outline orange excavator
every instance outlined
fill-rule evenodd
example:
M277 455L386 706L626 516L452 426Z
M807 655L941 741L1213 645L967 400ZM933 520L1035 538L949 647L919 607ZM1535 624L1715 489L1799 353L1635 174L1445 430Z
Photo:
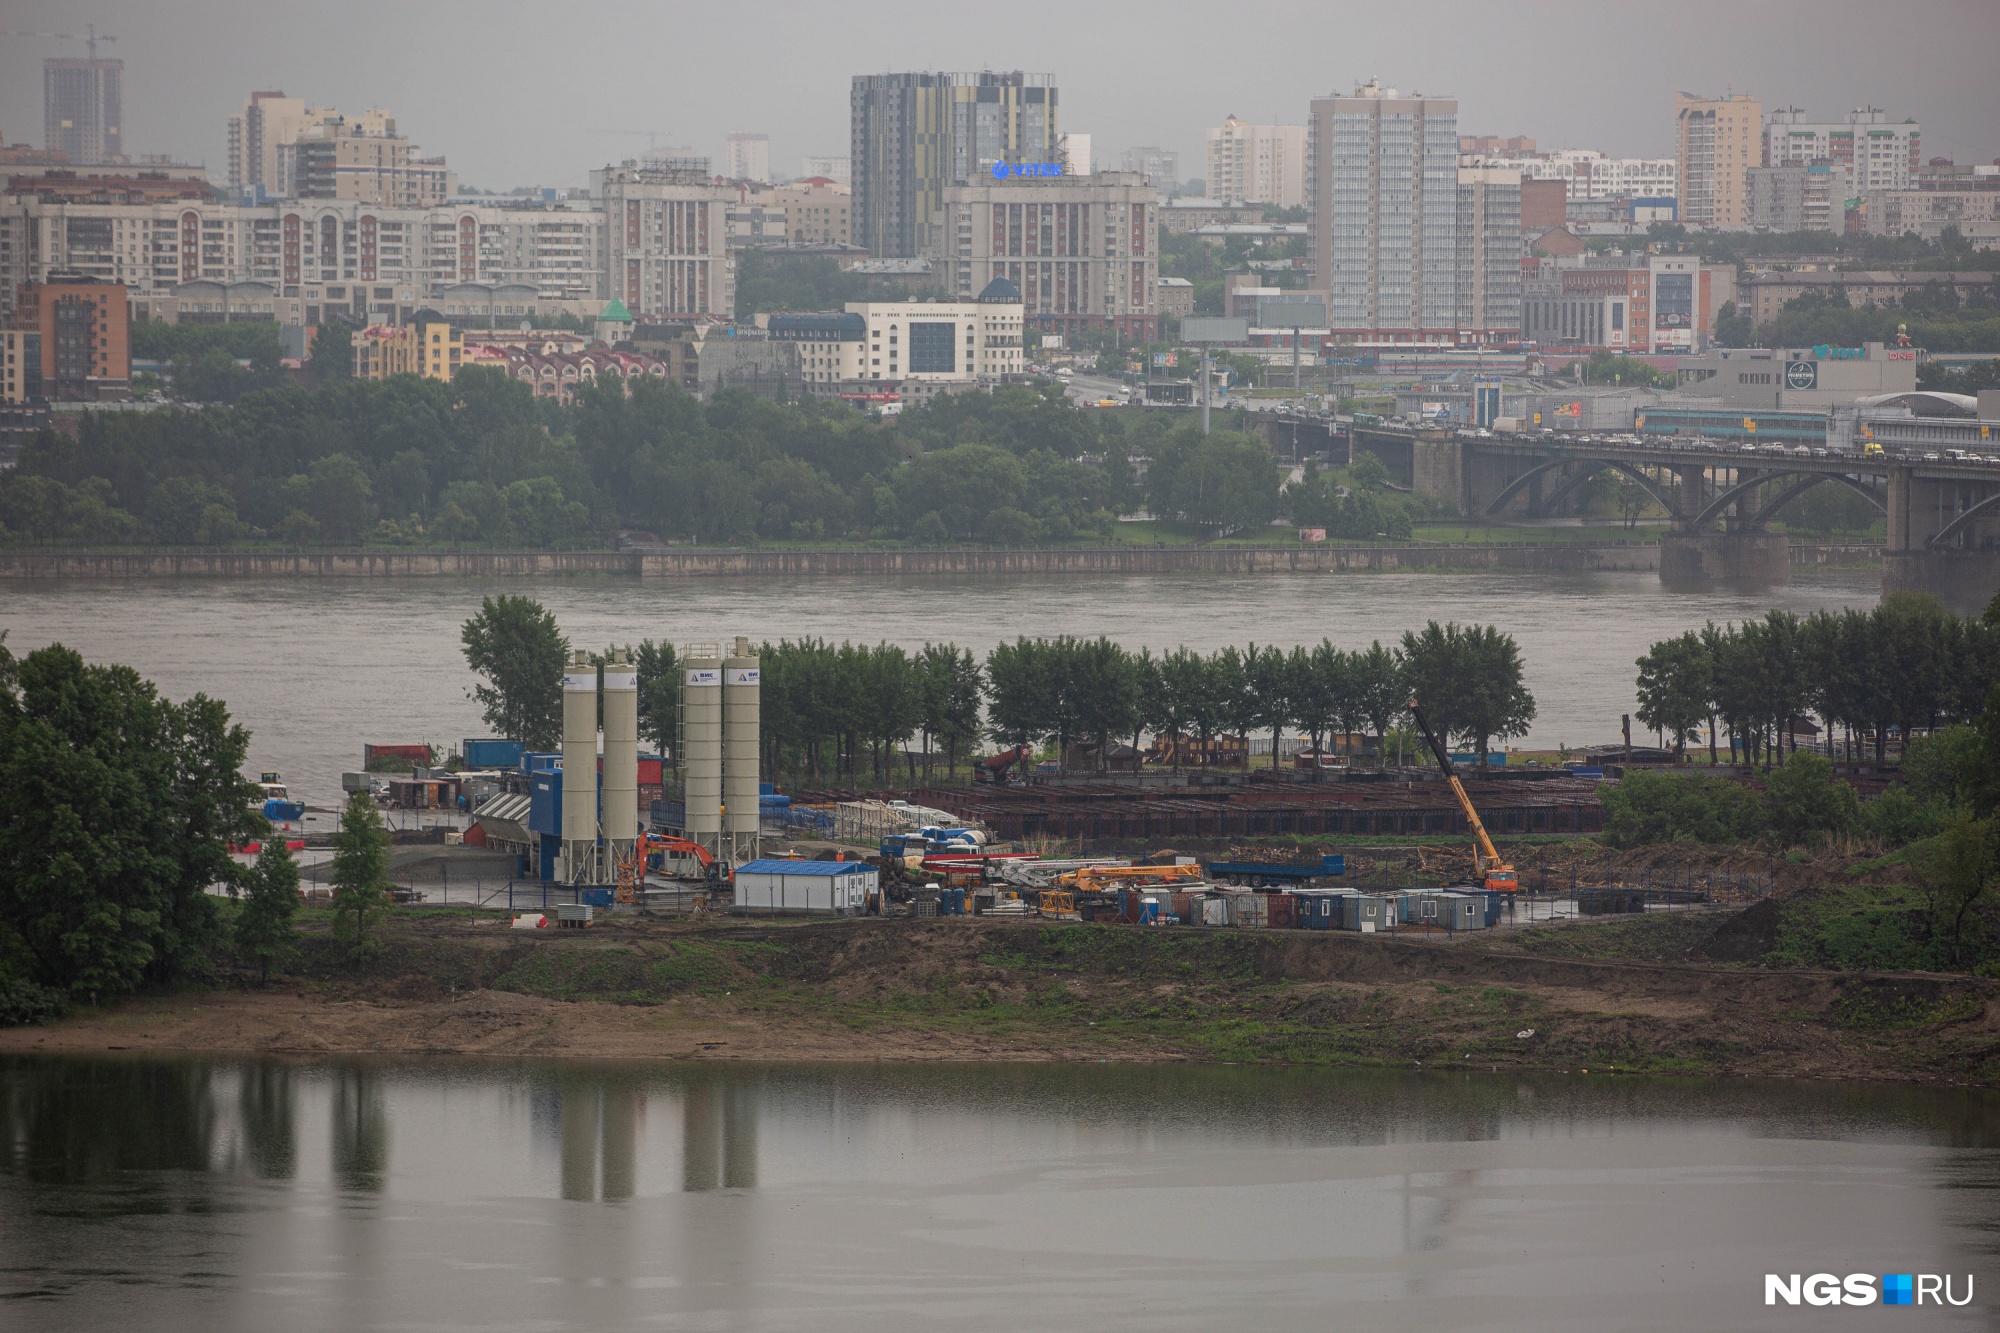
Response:
M645 874L656 854L660 857L658 869L677 878L703 880L717 885L727 878L709 849L687 838L657 833L641 833L636 842L632 861L619 866L615 902L632 903L638 901ZM675 861L683 863L676 873Z
M1439 737L1431 729L1417 700L1411 699L1409 706L1417 727L1434 755L1452 791L1473 834L1475 871L1484 889L1510 893L1519 891L1518 878L1514 867L1502 859L1487 832L1454 768L1449 754Z

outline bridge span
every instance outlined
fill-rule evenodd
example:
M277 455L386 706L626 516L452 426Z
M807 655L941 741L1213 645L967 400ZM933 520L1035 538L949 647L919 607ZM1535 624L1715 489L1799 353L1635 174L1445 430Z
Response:
M1673 521L1661 544L1661 579L1671 585L1698 586L1717 581L1782 583L1789 577L1788 539L1768 525L1783 507L1817 485L1837 485L1858 493L1887 518L1882 588L1929 591L1960 607L1982 605L2000 589L2000 454L1892 449L1870 454L1805 446L1624 433L1545 432L1517 433L1383 425L1338 425L1328 418L1269 414L1256 424L1282 455L1329 454L1336 463L1374 453L1398 481L1465 518L1519 521L1570 515L1590 479L1610 470L1642 489Z

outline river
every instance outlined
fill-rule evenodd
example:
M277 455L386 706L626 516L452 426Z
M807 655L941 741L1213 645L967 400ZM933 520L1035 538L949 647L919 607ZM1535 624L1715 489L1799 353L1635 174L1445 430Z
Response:
M200 691L224 699L253 733L251 768L279 770L317 808L338 803L340 771L360 768L362 743L420 741L454 747L461 738L488 734L468 693L474 681L461 656L459 627L487 594L526 593L548 605L573 643L594 648L649 638L680 643L818 637L894 643L954 642L980 653L1016 635L1108 635L1128 647L1217 649L1225 645L1389 642L1430 618L1494 624L1518 638L1539 712L1526 743L1550 748L1616 741L1622 713L1633 711L1634 662L1653 642L1710 621L1742 620L1778 607L1798 612L1876 603L1877 570L1809 571L1789 586L1755 592L1669 593L1654 573L1416 573L1017 579L745 579L660 583L608 578L526 581L444 579L321 581L169 580L0 584L0 624L15 655L58 640L97 661L129 663L175 699Z
M1574 1330L1880 1327L1881 1310L1766 1308L1763 1274L1947 1273L1971 1306L1908 1312L1923 1327L1988 1325L2000 1213L2000 1098L1984 1091L1774 1082L1172 1066L813 1067L230 1062L108 1056L0 1060L0 1322L13 1329L316 1333L320 1330L811 1330Z

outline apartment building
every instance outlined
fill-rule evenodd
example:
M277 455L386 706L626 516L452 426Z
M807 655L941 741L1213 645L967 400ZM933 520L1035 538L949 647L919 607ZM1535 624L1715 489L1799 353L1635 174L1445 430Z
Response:
M1459 344L1496 344L1519 339L1521 326L1522 182L1518 172L1509 167L1458 168L1456 238L1455 324Z
M304 130L340 115L336 108L310 106L304 99L287 97L282 90L253 91L240 112L228 120L228 183L232 192L261 190L268 195L278 195L278 149L295 141Z
M851 91L851 147L854 241L878 257L916 257L926 244L946 189L965 186L989 175L996 163L1050 165L1061 163L1058 94L1052 75L988 70L975 73L905 72L854 76Z
M848 245L852 243L852 191L850 186L826 176L816 176L776 187L770 191L771 203L784 212L786 241L794 245Z
M771 179L768 134L733 131L726 136L723 174L732 180L769 183Z
M1517 159L1521 175L1534 180L1561 180L1565 182L1567 200L1602 200L1677 197L1678 166L1674 158L1609 158L1592 149L1564 149ZM1495 159L1481 159L1484 164Z
M1750 168L1747 174L1748 213L1747 224L1754 229L1785 233L1804 231L1842 232L1845 225L1845 207L1840 175L1827 159L1819 159L1814 162Z
M994 177L946 189L926 247L933 279L959 301L971 301L996 279L1005 279L1017 290L1028 322L1045 331L1062 333L1113 326L1129 337L1152 340L1159 330L1157 237L1160 215L1159 192L1139 173L1101 172L1088 177Z
M1734 94L1717 100L1683 92L1676 94L1678 215L1683 223L1736 229L1749 225L1748 169L1764 164L1762 140L1762 105L1750 94Z
M1860 198L1859 218L1863 232L1872 235L1898 236L1912 232L1934 240L1948 227L1956 228L1966 239L1990 246L2000 239L2000 189L1924 189L1873 189Z
M1871 107L1853 111L1842 121L1809 121L1798 107L1772 112L1764 129L1763 167L1804 166L1821 161L1831 165L1840 199L1854 198L1871 190L1911 189L1921 166L1921 126L1913 120L1891 123L1880 109Z
M734 319L734 267L728 253L728 211L736 197L734 188L712 176L706 158L669 158L642 164L631 161L593 173L593 195L604 202L608 296L622 300L640 322L669 318Z
M409 325L370 325L353 335L354 378L378 380L403 373L449 382L455 377L465 357L462 331L434 312L420 312Z
M1288 208L1304 205L1306 127L1302 125L1249 125L1230 115L1221 126L1207 131L1207 184L1210 197Z
M91 401L128 398L130 381L129 316L127 293L122 285L71 273L55 273L46 280L23 284L17 297L14 327L37 334L40 342L40 373L44 397L54 401Z
M1310 109L1307 161L1308 256L1314 289L1325 293L1335 338L1388 334L1391 341L1456 343L1458 261L1457 100L1402 93L1371 80L1350 95L1313 99Z
M0 403L15 405L43 399L44 393L41 371L41 333L37 330L0 328Z
M122 132L122 60L95 58L50 58L44 60L44 148L61 153L69 164L85 165L123 162L126 155Z
M1704 264L1695 256L1631 255L1614 252L1539 261L1522 283L1522 337L1544 348L1609 349L1643 354L1691 353L1706 346L1720 305L1736 298L1734 266Z

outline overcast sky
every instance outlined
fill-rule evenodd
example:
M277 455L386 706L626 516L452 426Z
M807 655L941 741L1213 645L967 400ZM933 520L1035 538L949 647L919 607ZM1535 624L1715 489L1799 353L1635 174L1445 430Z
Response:
M1203 131L1226 116L1303 124L1309 99L1374 75L1397 89L1458 96L1462 133L1529 134L1545 147L1593 147L1614 155L1671 156L1673 92L1752 91L1770 108L1795 105L1831 117L1869 103L1923 123L1925 153L1987 163L2000 156L2000 0L1814 0L1683 0L1675 5L1601 0L1242 3L887 3L629 3L624 0L400 0L182 0L0 0L0 28L77 33L88 20L120 39L100 52L124 58L127 151L169 153L226 175L225 122L253 89L275 88L348 111L384 106L427 153L444 153L468 186L584 185L589 168L659 146L689 145L719 160L730 130L768 132L775 174L796 174L804 154L847 154L849 77L893 69L1024 69L1056 76L1065 130L1091 133L1100 165L1129 145L1158 144L1181 151L1184 176L1200 175ZM0 132L10 142L42 140L40 59L82 53L82 44L0 34Z

